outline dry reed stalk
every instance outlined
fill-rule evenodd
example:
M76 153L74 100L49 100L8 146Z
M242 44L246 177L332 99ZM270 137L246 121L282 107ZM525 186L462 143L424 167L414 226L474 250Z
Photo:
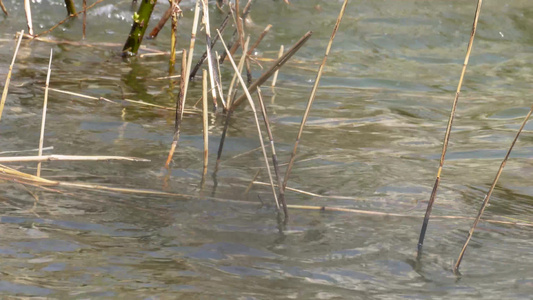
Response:
M36 35L33 37L38 37L42 35L46 34L56 29L56 28L64 23L70 19L76 17L81 13L83 13L90 9L96 5L104 1L105 0L97 0L96 2L85 8L82 11L78 11L77 13L69 15L68 17L59 22L55 25L51 27L51 28ZM32 35L34 35L30 32L29 34Z
M20 45L23 35L24 31L23 30L19 32L19 36L14 52L11 64L10 64L5 83L2 95L2 97L0 100L0 119L1 119L8 92L11 76L12 72L15 62L16 58Z
M219 146L217 153L217 158L215 168L215 174L218 170L219 165L225 140L229 126L230 119L233 113L233 110L227 108L226 112L226 116L223 130L220 141ZM240 61L239 60L238 72L234 72L234 74L228 90L228 107L232 108L231 107L233 102L234 97L234 93L232 91L236 86L237 74L241 74L246 60L246 55L242 55ZM249 37L244 45L244 49L247 49L249 40Z
M201 57L193 69L190 74L190 78L193 79L203 63L207 57L207 50L206 50ZM227 25L229 20L230 13L228 13L218 29L221 32L223 32ZM210 45L211 51L218 40L218 35L216 35L213 39Z
M83 14L83 20L82 35L82 39L85 39L86 37L86 16L87 18L86 9L87 9L86 0L83 0L82 4Z
M217 107L217 89L224 107L226 107L220 83L219 82L219 77L216 73L214 66L213 57L211 51L211 41L210 26L209 13L208 0L201 0L203 9L203 23L205 27L206 41L206 48L208 65L209 73L210 84L212 92L212 97L214 110L216 111Z
M48 95L49 82L51 73L51 66L53 51L53 49L51 49L50 54L49 64L46 81L45 87L44 98L43 106L42 119L40 136L39 145L38 156L42 156L43 147L44 141L44 133L46 118L47 109ZM37 169L36 176L40 177L41 169L41 162L39 162L37 166Z
M254 51L264 38L266 35L270 30L272 26L271 24L268 24L256 41L250 48L247 53L247 56L251 56L253 51Z
M220 32L217 31L220 37L221 42L225 49L228 54L228 58L234 70L237 74L240 83L245 92L250 106L253 112L257 130L265 162L272 188L277 209L279 210L280 206L277 198L275 194L275 190L269 165L265 147L259 122L257 115L257 112L254 105L253 100L250 94L246 88L246 84L241 76L238 72L238 68L233 59L231 54L228 49ZM243 51L243 59L246 59L246 53L247 52Z
M243 194L243 196L244 196L248 195L250 191L253 186L255 181L259 175L261 170L257 170L257 171L253 177L251 181L245 190ZM270 184L268 183L264 183L268 186L270 186Z
M532 106L525 118L509 148L508 151L501 164L494 179L490 188L483 201L477 216L470 230L466 240L455 264L453 269L454 273L458 274L458 270L465 253L467 247L473 235L474 231L480 220L489 201L493 191L497 183L509 157L512 150L517 141L520 134L525 126L533 111L533 106Z
M272 88L274 88L276 84L279 71L278 69L274 74L273 77L271 85ZM278 59L280 58L284 51L284 46L282 45L281 44L280 49L278 55Z
M32 23L32 16L31 9L30 0L24 0L24 4L25 12L27 23L28 31L29 35L33 36L34 34Z
M235 29L232 36L232 41L228 44L230 49L230 53L233 55L241 44L242 40L240 36L238 35L239 31L238 29ZM234 9L230 5L230 12L232 15L237 28L239 27L238 23L239 2L237 1ZM253 1L249 0L243 11L241 20L245 20L250 11L252 2ZM227 51L224 51L221 56L219 60L219 63L223 63L227 55ZM241 21L241 25L242 27L242 23ZM235 9L235 14L234 12Z
M265 127L269 138L271 148L272 160L277 181L279 187L282 183L280 175L279 166L276 153L273 135L271 129L265 104L264 103L261 90L258 86L257 90L258 100L260 104L261 108L262 115L265 123ZM285 199L281 199L281 203L283 207L284 213L286 215L288 215L287 205ZM272 183L272 187L274 190L274 186ZM275 195L275 190L274 193Z
M2 1L3 0L0 0L0 7L4 13L6 15L4 16L9 16L9 14L7 10Z
M178 20L178 16L181 11L175 0L171 0L170 6L172 10L171 13L172 18L171 25L171 45L169 65L169 76L171 76L174 72L175 61L177 41L177 32Z
M203 156L204 160L203 169L203 176L205 176L207 171L208 161L208 115L207 94L208 96L207 89L207 72L204 68L203 73L203 98L202 96L203 101L202 102L203 112L202 117L203 115L203 133L204 147Z
M293 56L305 43L311 36L313 32L308 31L305 35L290 48L284 55L274 62L274 64L257 79L248 87L248 92L255 92L256 88L261 85L267 80ZM229 109L234 109L240 105L247 98L245 93L234 101L232 107Z
M169 169L171 161L178 144L180 134L181 124L183 117L183 113L185 101L185 90L186 80L180 80L180 89L176 103L175 118L175 129L173 137L173 141L171 145L167 159L165 163L165 168ZM186 70L187 52L184 48L183 51L181 67L181 72L182 78L187 74Z
M195 42L198 25L199 15L200 6L199 5L201 0L197 0L196 3L192 29L191 34L191 39L190 44L187 61L187 66L184 74L190 74L192 63ZM184 81L183 98L183 103L184 105L186 100L190 78L182 73L182 80Z
M44 156L27 156L5 157L0 157L0 163L13 162L37 162L60 161L99 161L120 160L142 162L149 162L150 160L146 159L133 157L111 156L89 156L67 155L48 155Z
M420 259L422 252L423 244L433 205L436 198L438 188L441 178L441 174L443 167L446 153L450 137L451 130L459 97L464 77L472 48L482 3L482 0L478 0L471 32L466 54L453 103L444 138L443 143L442 151L436 178L428 204L421 230L417 247L417 258Z
M300 126L290 159L286 170L284 178L283 183L280 189L280 199L285 202L284 195L284 190L287 185L290 174L295 160L297 148L301 138L305 124L309 115L312 104L315 98L317 89L320 82L321 77L334 39L338 30L339 26L344 14L348 1L349 0L345 0L342 6L337 19L327 46L325 54L323 59L318 70L314 85L311 92Z

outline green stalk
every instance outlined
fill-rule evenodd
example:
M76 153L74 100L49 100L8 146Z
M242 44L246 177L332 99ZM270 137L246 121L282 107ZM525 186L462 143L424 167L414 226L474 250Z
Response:
M133 56L137 54L139 48L148 25L150 17L157 2L157 0L142 0L137 13L134 13L133 19L134 23L133 24L129 35L124 46L123 51L123 56Z
M73 1L74 0L65 0L66 7L67 9L67 13L70 15L76 14L76 10L75 5Z

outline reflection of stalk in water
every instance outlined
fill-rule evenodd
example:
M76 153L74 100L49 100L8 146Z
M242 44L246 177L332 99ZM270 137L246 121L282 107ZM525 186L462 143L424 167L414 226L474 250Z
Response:
M457 88L450 115L443 142L443 146L437 174L436 178L430 198L427 207L421 230L417 247L417 259L421 258L423 244L433 204L436 197L438 188L441 178L441 173L442 171L451 131L453 121L462 84L468 63L477 27L478 20L482 3L482 0L478 0L477 7L475 13L472 29L462 70Z
M469 242L473 235L475 229L478 224L485 209L488 204L490 198L492 193L505 166L511 152L520 134L525 126L533 111L533 105L525 118L514 139L511 144L509 149L500 166L489 190L485 197L477 216L472 226L454 267L453 271L457 274L459 267L464 255Z
M151 15L157 2L156 0L150 1L142 1L137 12L133 16L133 24L129 35L124 45L122 52L122 56L131 56L136 55L141 44L144 35L148 25Z

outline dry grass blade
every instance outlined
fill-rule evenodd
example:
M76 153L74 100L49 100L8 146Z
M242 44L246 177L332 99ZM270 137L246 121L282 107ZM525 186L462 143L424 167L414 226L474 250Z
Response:
M442 151L436 178L430 198L427 207L421 230L417 247L417 258L421 257L423 244L433 204L436 198L437 192L441 177L441 173L442 171L451 131L452 126L459 97L464 77L472 48L482 3L482 0L478 0L476 9L470 38L462 70L457 88L445 134L443 144Z
M326 50L325 54L320 66L308 101L307 106L302 119L299 130L284 177L283 183L280 189L280 198L282 202L285 201L284 196L284 190L287 184L294 162L298 145L302 135L305 124L309 115L310 110L313 102L315 98L317 89L330 51L332 44L337 32L344 14L348 1L349 0L345 0L342 6L337 19L334 27L328 44Z
M20 31L19 36L15 50L13 56L11 64L10 64L4 87L1 100L0 101L0 119L1 119L4 107L7 97L10 81L12 72L15 62L15 61L20 45L23 36L24 30Z
M212 92L212 96L214 109L216 112L217 106L217 90L218 90L223 106L226 107L223 95L221 86L219 82L219 78L218 73L214 65L213 56L211 50L211 41L210 26L209 15L208 0L202 0L203 8L203 22L205 26L206 42L206 48L208 65L209 73L210 84Z
M272 189L274 193L274 197L277 209L279 210L279 203L277 198L275 195L275 189L273 184L272 177L264 143L262 136L261 130L254 103L250 94L246 88L246 84L241 76L238 72L238 68L233 59L231 54L228 49L220 32L217 31L220 37L221 42L228 53L228 57L234 70L237 74L240 83L245 92L250 106L253 112L257 130L259 139L261 145L266 166L269 176L270 181L272 185ZM246 54L243 50L243 56L246 56Z
M512 150L517 141L520 134L525 126L531 115L533 111L533 105L525 118L514 139L511 144L509 149L500 166L489 190L487 194L484 199L477 216L470 230L466 240L455 264L453 271L457 274L460 265L465 253L467 246L473 235L474 231L480 220L488 203L494 189L504 168Z
M267 80L280 68L304 45L307 40L311 37L312 33L313 32L309 31L298 41L294 44L292 48L290 49L281 57L266 71L248 87L248 92L255 92L257 87L263 84ZM246 98L246 93L245 93L236 99L230 109L234 109L240 105Z
M45 156L26 156L4 157L0 157L0 163L15 162L36 162L59 161L99 161L120 160L140 162L149 162L150 160L146 159L133 157L113 156L88 156L66 155L49 155Z
M52 48L50 51L50 56L48 69L45 87L44 99L42 117L41 129L40 136L39 145L38 156L42 156L43 147L44 139L44 132L46 120L47 107L49 82L51 73L51 65L53 52ZM40 177L41 169L41 162L39 162L37 167L37 171L36 176Z

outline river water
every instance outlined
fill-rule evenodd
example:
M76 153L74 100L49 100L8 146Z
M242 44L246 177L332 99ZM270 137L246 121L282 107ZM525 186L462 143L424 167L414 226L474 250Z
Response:
M269 187L257 184L247 193L248 186L258 171L257 181L268 182L250 107L235 112L217 176L211 176L224 121L222 113L209 115L210 159L208 174L202 189L202 123L200 114L185 116L179 145L169 176L163 166L172 140L174 113L121 101L124 97L173 108L179 86L157 78L168 75L168 59L165 55L124 60L118 56L131 26L131 1L102 2L88 13L87 38L82 42L82 19L68 22L44 37L56 42L22 41L0 126L0 150L3 156L33 154L37 152L4 153L38 148L44 85L50 48L54 51L50 87L116 101L111 103L50 91L45 138L46 154L135 156L152 160L148 162L53 162L44 164L42 176L55 180L170 192L190 196L162 196L61 188L57 191L2 182L0 229L0 294L4 297L67 299L315 299L481 298L486 299L530 298L533 287L531 227L480 222L461 267L461 278L450 271L465 239L474 217L516 132L529 108L533 65L531 23L533 11L527 0L485 1L457 113L434 215L464 217L460 219L431 219L422 259L416 263L415 252L422 218L437 171L443 137L470 34L476 1L350 1L333 47L299 149L289 186L317 195L287 192L288 204L337 207L405 215L398 217L290 208L291 219L285 227L278 224ZM263 88L281 163L287 162L309 94L342 1L293 0L290 7L282 1L254 1L247 30L253 42L268 24L274 25L257 50L258 63L266 69L282 44L288 48L308 30L315 32L308 42L280 72L276 89ZM527 124L495 190L484 216L489 219L528 222L533 211L533 190L530 185L533 124ZM22 1L3 0L11 16L0 18L0 81L3 87L15 44L14 33L26 27ZM32 4L34 31L44 31L66 16L61 0L39 1ZM193 14L191 1L183 1L177 48L188 47ZM143 42L148 48L168 51L170 28L164 28L157 39ZM201 95L201 80L191 82L188 109ZM10 163L12 167L34 175L35 163ZM217 27L225 15L212 7L212 28ZM226 63L221 66L225 86L230 85L231 67ZM161 0L152 19L158 20L168 5ZM262 73L259 64L252 63L255 79ZM204 47L204 34L199 32L198 46Z

